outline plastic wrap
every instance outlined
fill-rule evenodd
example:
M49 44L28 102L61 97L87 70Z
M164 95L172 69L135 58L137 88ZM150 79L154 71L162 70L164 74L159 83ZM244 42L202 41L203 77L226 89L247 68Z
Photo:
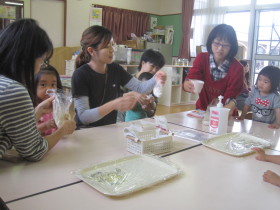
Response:
M171 130L171 132L175 135L173 136L177 136L179 137L188 139L200 142L203 141L207 140L213 137L214 137L214 135L206 133L191 129L186 129L182 130Z
M253 153L252 148L256 147L263 148L269 148L270 146L270 142L266 140L250 135L246 133L229 133L231 134L226 134L215 137L202 142L202 144L213 149L235 156L241 156Z
M124 135L127 137L133 137L135 141L142 139L150 140L151 139L156 138L160 135L159 131L161 130L157 128L156 129L155 124L147 122L148 123L141 121L139 122L135 122L130 124L128 127L124 128Z
M50 96L54 95L56 96L54 100L53 101L53 117L57 127L61 127L63 122L67 119L68 121L70 118L70 114L69 109L71 105L72 101L72 97L71 92L64 92L63 90L59 90L49 89L48 91L47 89L47 94L51 95Z
M178 175L181 171L178 167L166 159L153 156L143 155L134 155L123 158L106 162L99 164L86 168L77 170L72 172L72 173L98 191L106 195L115 196L120 196L124 195L149 187Z
M163 92L163 86L159 80L157 83L156 81L156 84L153 89L153 93L157 98L161 97L161 96Z

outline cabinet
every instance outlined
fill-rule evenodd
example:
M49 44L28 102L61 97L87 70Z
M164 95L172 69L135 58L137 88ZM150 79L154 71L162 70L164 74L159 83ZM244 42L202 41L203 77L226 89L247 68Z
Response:
M184 68L191 68L188 66L169 66L167 65L162 68L163 71L166 72L167 76L166 82L163 88L163 93L159 100L158 104L167 106L178 105L182 105L191 104L195 103L198 98L198 95L194 94L188 93L182 90L182 82L184 78L183 74L184 70Z

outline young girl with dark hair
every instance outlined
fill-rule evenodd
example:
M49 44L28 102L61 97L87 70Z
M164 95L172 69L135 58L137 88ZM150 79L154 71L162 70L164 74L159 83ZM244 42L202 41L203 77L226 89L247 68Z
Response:
M49 65L44 65L46 66L42 66L40 70L35 76L36 95L35 106L36 106L45 100L46 100L51 97L49 96L48 91L52 91L62 90L62 85L59 74L55 68L53 66ZM49 135L55 132L57 128L57 127L53 118L53 113L50 113L42 115L37 123L37 128L43 136Z
M236 34L232 26L221 24L215 27L210 33L207 40L207 53L202 53L198 54L183 84L183 89L188 92L194 93L194 86L190 79L204 80L204 85L199 95L199 98L196 103L196 109L206 110L208 105L220 95L224 96L223 101L224 107L231 109L230 115L237 114L236 107L236 102L235 98L240 94L243 84L243 66L233 57L237 54L238 44Z
M39 27L36 21L31 19L21 19L10 24L0 32L0 117L0 158L6 159L5 151L6 152L14 147L20 157L28 160L35 161L42 159L46 152L55 146L58 141L65 135L70 134L75 130L75 122L67 120L64 125L53 134L43 138L37 129L36 123L41 116L52 111L52 103L53 97L44 101L37 106L34 113L33 101L35 101L35 97L34 74L39 71L41 65L44 61L49 59L52 55L53 49L52 43L47 34L43 29Z
M116 123L117 111L125 111L134 107L138 99L136 96L135 91L139 93L150 93L157 81L165 82L166 74L160 71L150 80L142 82L133 77L119 65L113 62L114 50L114 43L111 31L101 26L91 26L83 32L81 40L82 51L78 56L76 60L76 69L72 77L72 93L74 98L74 102L76 114L75 119L79 127L87 127L98 126ZM122 86L134 91L122 95L121 86Z
M251 109L252 113L252 120L260 122L267 123L270 125L267 127L276 129L280 128L280 98L279 93L280 87L280 69L274 66L267 66L262 69L258 75L257 81L254 87L249 96L245 101L245 104L241 116L237 119L243 120L248 111Z

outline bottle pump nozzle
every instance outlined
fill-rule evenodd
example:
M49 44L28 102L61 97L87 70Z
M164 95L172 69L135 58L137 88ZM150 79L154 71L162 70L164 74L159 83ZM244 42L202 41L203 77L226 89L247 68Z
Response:
M217 107L222 108L223 106L222 102L223 96L219 95L221 96L218 96L219 101L217 105Z

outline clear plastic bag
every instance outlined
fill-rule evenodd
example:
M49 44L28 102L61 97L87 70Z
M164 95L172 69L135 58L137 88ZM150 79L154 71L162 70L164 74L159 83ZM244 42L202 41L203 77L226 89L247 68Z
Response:
M61 127L64 121L65 120L69 120L70 118L70 114L69 110L72 102L72 96L70 91L68 92L64 92L64 91L59 89L57 90L53 89L49 89L48 91L47 89L47 94L51 96L55 95L56 96L54 100L53 101L53 117L57 126L57 127Z
M163 92L163 86L159 80L157 83L156 81L156 84L153 89L153 93L157 98L161 97L161 96Z

